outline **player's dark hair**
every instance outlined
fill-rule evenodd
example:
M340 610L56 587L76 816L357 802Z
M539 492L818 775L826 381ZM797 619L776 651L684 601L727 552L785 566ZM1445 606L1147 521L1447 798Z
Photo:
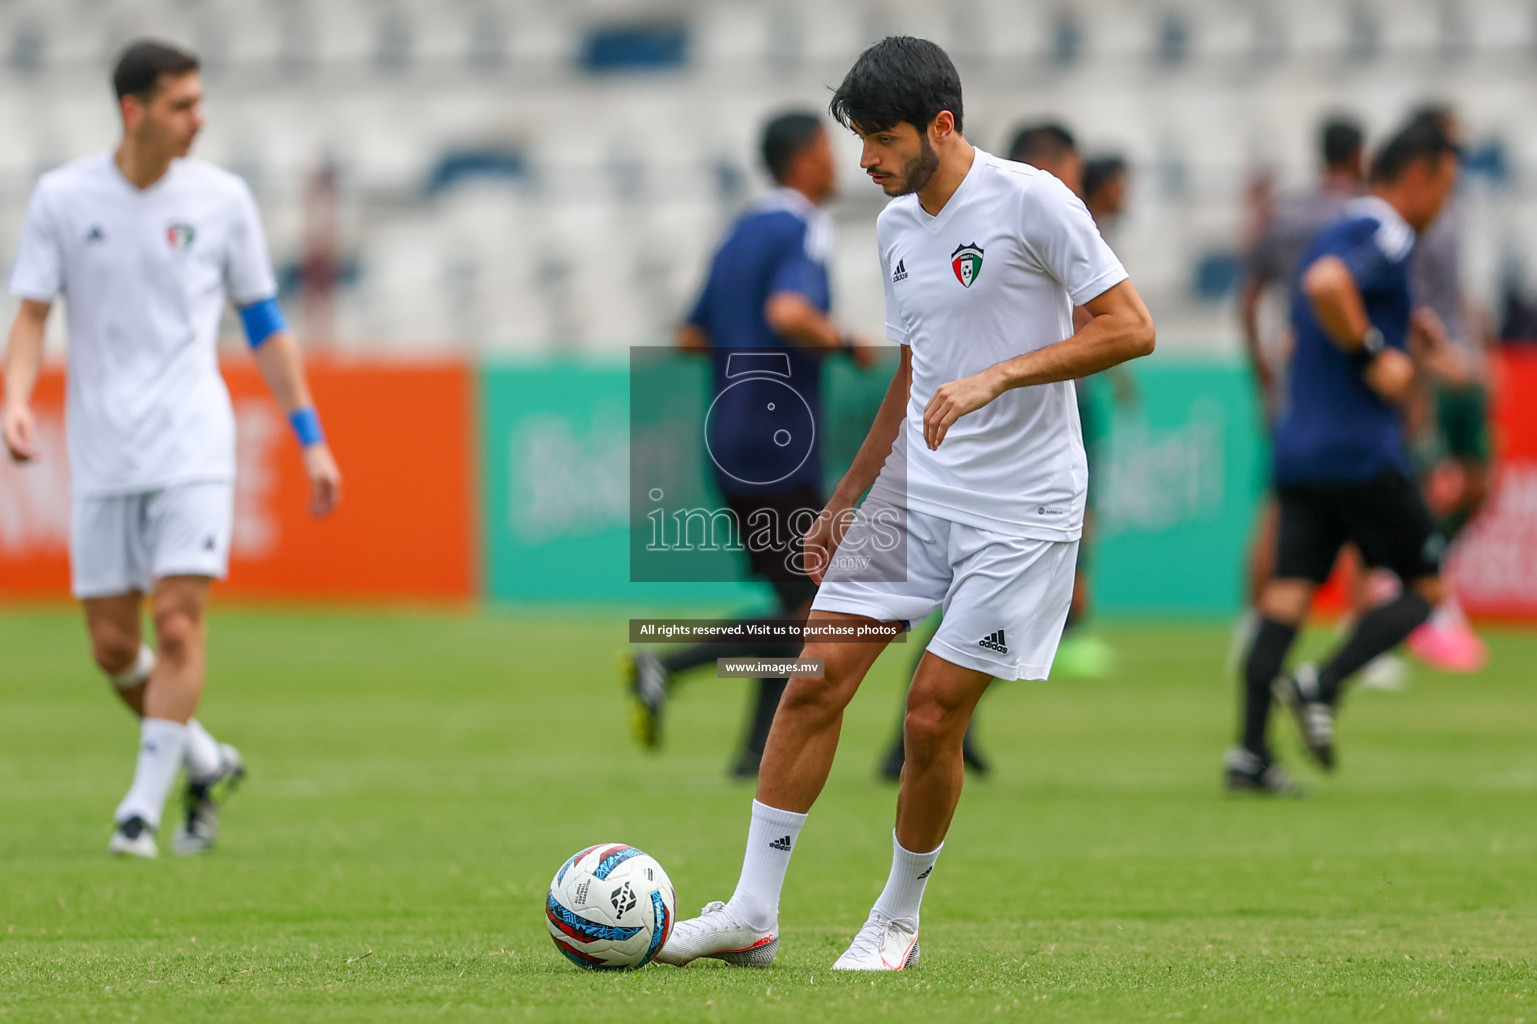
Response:
M795 110L780 114L771 119L764 128L761 144L762 158L770 174L776 182L783 182L795 157L814 142L823 130L822 121L817 115L806 111Z
M1017 130L1007 150L1007 159L1014 161L1035 164L1042 160L1060 159L1078 148L1074 137L1062 124L1055 122L1043 122L1022 127Z
M130 95L145 99L154 94L162 75L177 76L200 70L200 62L196 56L175 46L155 40L143 39L131 43L122 51L113 73L113 86L119 100Z
M1375 156L1371 172L1371 179L1374 184L1392 184L1398 181L1413 164L1423 161L1434 161L1449 153L1457 154L1458 148L1438 119L1426 115L1411 120L1384 143Z
M1090 198L1110 181L1125 174L1128 168L1126 160L1117 154L1092 159L1085 162L1082 177L1083 195Z
M962 88L957 70L942 48L930 41L907 36L890 36L864 50L833 95L829 108L833 117L845 127L868 133L887 130L902 122L911 123L922 134L941 111L951 111L958 134L963 129Z
M1319 138L1321 156L1326 167L1335 168L1353 164L1360 154L1364 141L1364 133L1358 122L1351 118L1338 116L1327 119L1321 127Z

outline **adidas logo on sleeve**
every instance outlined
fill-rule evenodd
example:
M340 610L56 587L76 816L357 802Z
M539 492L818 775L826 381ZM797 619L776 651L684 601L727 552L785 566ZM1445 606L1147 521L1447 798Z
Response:
M1008 654L1004 630L1001 629L994 632L987 637L979 641L979 646L999 653Z

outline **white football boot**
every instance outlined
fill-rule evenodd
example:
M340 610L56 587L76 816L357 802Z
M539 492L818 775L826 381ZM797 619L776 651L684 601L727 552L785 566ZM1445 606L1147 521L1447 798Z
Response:
M714 958L736 966L768 967L777 955L777 929L757 930L748 925L725 903L716 900L705 906L699 917L678 921L655 960L680 967L700 958Z
M116 825L109 844L109 853L118 856L131 856L143 859L153 859L159 856L155 838L155 830L142 817L134 816Z
M919 960L918 928L915 922L891 918L873 909L870 916L849 947L833 965L833 970L848 971L895 971L914 966Z

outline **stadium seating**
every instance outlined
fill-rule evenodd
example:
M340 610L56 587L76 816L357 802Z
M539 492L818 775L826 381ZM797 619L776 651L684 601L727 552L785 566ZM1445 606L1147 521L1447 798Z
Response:
M634 5L602 0L549 4L523 0L295 0L277 5L213 0L4 0L0 15L0 231L7 262L30 185L39 171L106 145L115 129L105 70L124 39L151 32L195 46L207 59L210 123L199 152L247 176L260 197L278 261L296 263L303 242L305 182L327 158L340 168L343 243L360 272L339 298L338 347L464 345L504 352L609 351L664 338L688 301L718 231L762 183L752 146L762 116L789 103L817 108L860 48L889 31L923 34L952 49L968 86L967 134L994 149L1021 118L1063 117L1090 152L1121 151L1134 168L1133 208L1112 238L1159 316L1166 343L1211 349L1232 347L1230 265L1244 221L1245 182L1265 170L1284 188L1304 185L1311 173L1314 124L1326 111L1353 110L1379 133L1413 103L1435 96L1457 103L1477 140L1501 144L1510 172L1504 185L1476 184L1467 202L1482 250L1510 256L1474 287L1485 292L1532 243L1513 229L1537 209L1520 173L1537 140L1524 82L1537 24L1523 0L1412 0L1344 6L1331 0L1195 0L1162 6L1119 0L1050 5L984 0L961 6L897 0L844 5L811 0L680 0L637 22ZM837 283L844 310L865 330L879 330L880 291L870 256L879 197L852 173L857 149L842 149L846 193L834 210L842 231ZM518 153L526 173L433 180L449 160L467 153Z

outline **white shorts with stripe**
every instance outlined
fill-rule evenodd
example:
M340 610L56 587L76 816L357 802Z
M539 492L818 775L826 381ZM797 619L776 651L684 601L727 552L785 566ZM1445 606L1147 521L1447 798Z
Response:
M843 540L812 605L813 609L859 615L882 621L904 620L914 627L939 608L944 620L926 650L947 661L1006 680L1047 678L1056 653L1072 597L1078 542L1041 540L1001 534L921 513L867 500Z
M80 599L114 596L134 592L150 593L155 581L167 576L188 575L222 579L227 573L233 519L234 484L226 481L195 481L141 493L104 496L76 496L73 501L70 549L73 594Z

